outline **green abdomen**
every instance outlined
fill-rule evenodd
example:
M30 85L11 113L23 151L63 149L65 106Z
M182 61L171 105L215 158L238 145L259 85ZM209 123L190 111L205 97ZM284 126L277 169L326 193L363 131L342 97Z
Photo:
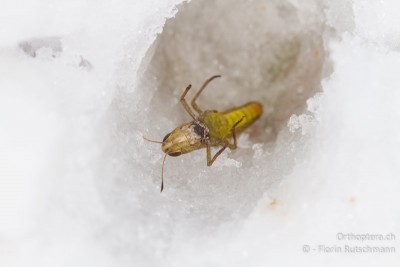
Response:
M216 140L223 140L226 138L231 137L232 133L232 128L238 121L242 119L242 121L235 128L237 133L239 133L245 129L253 123L257 119L261 116L262 112L262 105L257 102L250 102L240 107L221 112L210 111L206 111L201 120L205 123L209 130L210 138Z
M256 102L250 102L240 107L223 112L224 116L228 122L230 126L230 128L232 128L234 124L243 118L243 119L236 127L236 131L239 132L243 131L245 129L261 116L262 112L262 106L260 103Z

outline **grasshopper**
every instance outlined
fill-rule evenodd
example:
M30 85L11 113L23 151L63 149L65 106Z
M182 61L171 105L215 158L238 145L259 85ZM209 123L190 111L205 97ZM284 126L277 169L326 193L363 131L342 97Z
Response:
M219 112L215 110L208 110L204 111L197 105L196 100L211 81L222 76L216 75L206 80L194 97L191 102L191 108L188 104L185 98L191 87L190 83L186 88L180 98L180 102L187 113L191 116L193 120L179 126L165 136L162 142L154 141L144 138L148 141L162 144L162 150L165 154L162 163L161 192L163 191L164 185L163 181L165 160L167 155L174 157L199 149L206 148L207 166L211 166L221 153L228 147L232 150L237 149L237 135L256 121L262 115L262 105L258 102L251 102L239 107L230 109L223 112ZM215 155L211 157L211 147L221 147ZM233 138L233 143L229 142Z

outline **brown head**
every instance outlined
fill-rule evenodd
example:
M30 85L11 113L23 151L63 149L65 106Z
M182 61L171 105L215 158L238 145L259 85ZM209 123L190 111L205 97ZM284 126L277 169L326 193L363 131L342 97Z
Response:
M169 155L174 157L205 147L205 140L208 135L208 130L201 122L195 121L183 124L175 129L170 133L165 136L162 143L162 148L163 152Z
M165 136L162 142L150 140L144 137L144 139L148 141L162 144L162 150L165 154L162 163L162 172L161 191L163 191L163 182L164 166L165 160L167 155L175 157L201 148L206 146L205 142L208 137L209 130L205 125L198 121L193 121L188 123L183 124L175 129L170 133Z

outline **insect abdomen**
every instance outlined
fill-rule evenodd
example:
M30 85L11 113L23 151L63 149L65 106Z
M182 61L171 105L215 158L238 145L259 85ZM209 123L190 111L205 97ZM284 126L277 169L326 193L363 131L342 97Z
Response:
M253 123L253 122L261 116L262 112L262 106L260 103L256 102L250 102L240 107L223 112L224 116L227 120L228 121L230 126L233 127L235 123L242 119L243 117L243 119L236 127L237 131L243 130Z

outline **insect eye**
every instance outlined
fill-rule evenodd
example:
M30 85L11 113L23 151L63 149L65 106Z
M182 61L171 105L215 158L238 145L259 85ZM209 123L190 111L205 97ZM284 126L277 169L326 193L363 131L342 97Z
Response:
M163 142L165 142L168 137L169 137L171 133L169 133L164 137Z
M168 153L169 156L176 157L181 155L183 153L179 152L174 152L172 153Z

